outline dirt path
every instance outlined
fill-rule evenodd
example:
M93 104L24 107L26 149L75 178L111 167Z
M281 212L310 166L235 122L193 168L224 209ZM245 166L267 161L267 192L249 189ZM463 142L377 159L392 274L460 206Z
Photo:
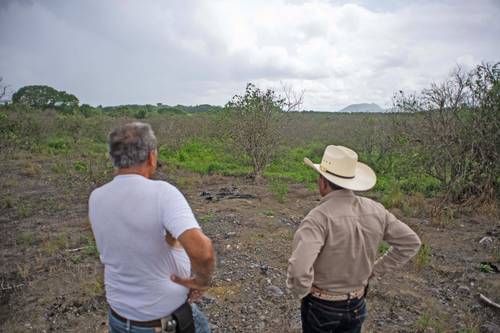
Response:
M104 298L101 266L91 240L91 233L86 216L86 199L92 186L84 179L56 177L49 161L36 161L34 171L0 176L3 197L0 206L0 229L2 236L0 247L0 332L23 332L31 328L36 332L102 332L107 330L106 318L107 308ZM299 301L286 294L284 285L286 268L293 233L304 215L317 204L317 195L300 185L292 185L283 204L264 186L255 186L243 179L218 177L202 177L178 171L172 178L160 173L159 178L168 179L179 186L186 195L206 233L213 239L217 253L217 271L213 286L201 305L216 332L299 332ZM500 311L479 302L477 294L482 293L496 301L500 302L500 274L481 272L479 263L499 260L499 255L494 252L500 242L500 221L475 216L461 218L443 227L432 226L426 218L401 218L418 231L430 250L419 270L415 261L372 285L368 298L369 313L364 332L479 332L480 326L490 322L500 326ZM478 242L484 237L490 237L491 241ZM21 166L21 170L31 170Z

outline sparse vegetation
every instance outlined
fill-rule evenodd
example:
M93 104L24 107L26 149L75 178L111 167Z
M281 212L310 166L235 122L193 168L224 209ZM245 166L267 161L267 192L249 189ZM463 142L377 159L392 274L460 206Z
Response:
M270 187L271 191L275 194L277 199L279 203L284 203L289 190L288 186L284 181L279 178L276 178L271 181Z
M327 144L345 145L359 152L360 160L375 168L378 179L376 187L366 195L374 198L393 210L395 215L412 225L425 240L417 256L401 272L387 278L387 284L377 285L370 299L388 319L382 324L397 332L395 314L403 316L407 327L397 326L406 332L478 332L476 323L449 323L440 302L448 296L443 284L451 278L464 285L464 295L454 293L452 312L462 314L478 305L469 295L479 291L461 276L484 282L494 276L491 266L479 264L484 259L496 265L500 259L498 243L482 249L476 242L486 235L496 235L496 202L477 210L478 214L494 216L473 222L462 214L468 202L465 198L471 194L481 197L480 188L467 182L491 180L490 172L463 177L461 181L447 182L429 167L436 155L427 152L410 137L411 132L401 132L393 125L412 124L414 132L428 125L425 115L433 110L393 114L343 114L275 111L285 120L271 131L278 138L268 159L256 166L252 157L225 135L227 123L220 120L231 110L204 105L192 107L157 105L127 105L115 107L95 107L84 105L67 110L12 104L0 107L0 147L6 172L0 177L0 186L5 190L0 201L0 214L6 230L2 249L6 254L1 277L8 287L35 281L25 293L31 297L43 293L42 288L59 283L69 301L92 298L92 309L103 305L104 283L98 276L99 256L86 216L86 201L90 190L110 180L114 174L107 155L106 135L115 125L141 118L152 124L158 136L160 168L157 177L177 185L194 205L196 215L220 251L220 271L216 285L209 292L218 303L217 315L237 321L255 315L247 306L252 302L256 310L283 311L284 321L296 318L296 301L283 295L283 308L275 309L275 300L264 292L271 283L282 289L290 241L305 212L317 203L317 174L302 164L305 156L318 163ZM241 194L251 194L250 199L232 200L217 197L212 202L201 196L201 192L236 187ZM480 157L468 146L466 171L494 156ZM498 194L498 177L484 187L487 197ZM44 311L58 301L50 295L37 305ZM463 110L458 113L474 122L487 120ZM27 300L21 295L11 299L19 309ZM390 247L385 241L377 247L380 255L386 254ZM484 319L490 314L486 308L473 316ZM392 289L406 294L400 299L389 295ZM256 185L252 177L258 174L265 179ZM458 154L453 142L447 141L453 154ZM20 252L27 260L12 261ZM491 95L479 104L489 107ZM427 299L433 299L438 305L422 303ZM409 302L416 311L407 311ZM60 308L69 309L72 305L64 304ZM468 128L462 135L472 135ZM442 248L445 241L451 250ZM448 234L460 239L449 240ZM383 329L375 323L375 331ZM447 254L443 264L442 253Z
M387 242L383 242L379 245L378 252L382 255L386 254L389 250L390 249L390 245Z
M431 246L427 244L423 243L420 248L414 260L415 260L415 267L417 271L419 271L424 268L427 267L430 262L430 258L432 250Z

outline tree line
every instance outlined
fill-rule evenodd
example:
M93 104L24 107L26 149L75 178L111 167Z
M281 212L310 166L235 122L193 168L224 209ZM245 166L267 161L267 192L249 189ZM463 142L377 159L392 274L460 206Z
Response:
M394 95L391 128L376 128L370 124L365 125L375 130L365 140L370 156L382 156L398 151L412 157L425 173L437 179L442 185L446 201L464 204L481 203L498 200L500 167L499 157L500 137L500 63L478 65L468 72L458 68L444 82L434 83L417 93L398 92ZM282 87L280 92L270 89L263 90L249 82L243 94L234 96L224 107L205 105L191 107L162 105L128 105L112 107L93 107L86 104L80 105L77 96L45 86L25 86L13 94L12 108L22 107L32 110L54 109L64 113L78 114L89 117L101 114L142 119L155 115L183 115L195 112L207 112L214 115L213 119L218 125L219 137L251 161L253 177L258 180L277 154L278 148L283 145L283 133L287 128L290 112L300 110L304 94L296 91L291 87ZM6 88L0 79L0 92L5 96ZM350 135L366 135L364 128ZM383 135L384 140L378 140Z

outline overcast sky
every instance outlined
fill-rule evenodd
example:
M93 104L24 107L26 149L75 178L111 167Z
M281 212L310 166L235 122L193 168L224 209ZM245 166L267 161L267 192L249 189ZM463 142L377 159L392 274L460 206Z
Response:
M42 84L75 94L81 102L96 105L138 104L155 103L192 105L205 103L223 105L235 94L242 94L248 81L263 87L279 88L282 82L305 92L304 110L336 110L353 103L373 102L389 108L394 91L402 89L408 91L420 90L434 81L443 80L457 64L469 68L484 61L500 61L500 0L451 1L324 1L268 0L239 1L229 0L130 1L126 0L0 0L0 74L14 91L25 85Z

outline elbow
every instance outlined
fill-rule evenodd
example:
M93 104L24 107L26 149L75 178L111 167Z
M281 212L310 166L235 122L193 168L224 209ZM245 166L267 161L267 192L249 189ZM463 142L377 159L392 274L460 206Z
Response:
M204 251L201 252L199 256L198 261L202 266L209 267L213 267L215 262L215 254L211 240L207 239L207 243L206 243Z
M422 242L418 235L416 233L415 236L415 251L416 249L417 253L420 248L422 244Z

